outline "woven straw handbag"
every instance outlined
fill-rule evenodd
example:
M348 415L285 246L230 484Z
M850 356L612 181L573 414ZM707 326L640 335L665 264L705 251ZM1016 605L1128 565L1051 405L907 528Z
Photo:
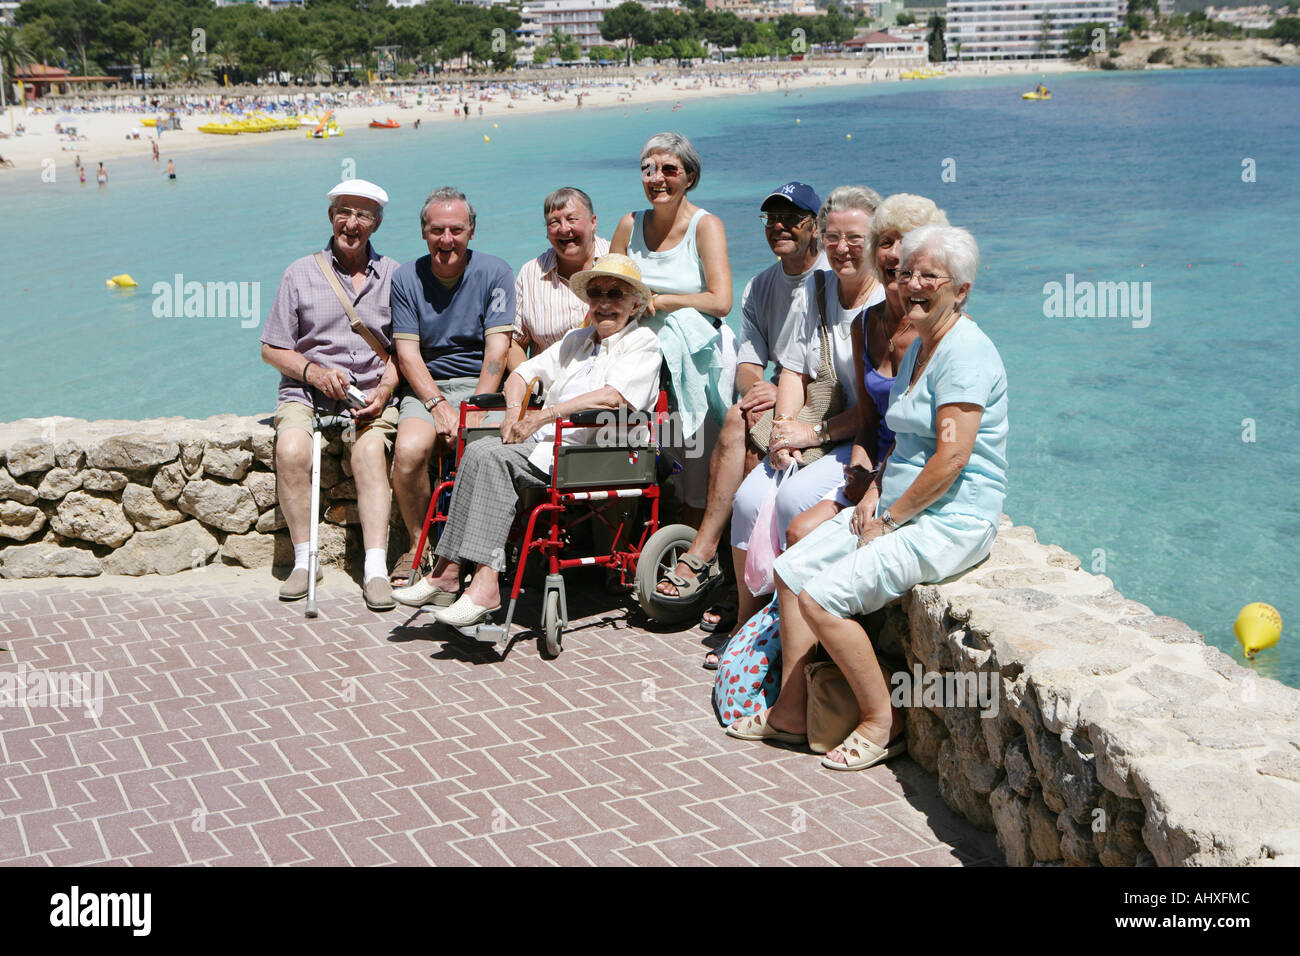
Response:
M813 426L840 413L845 407L843 385L838 379L834 364L830 334L826 322L826 274L820 270L814 273L819 324L820 348L819 364L816 377L807 387L808 399L805 405L795 416L795 420ZM768 410L749 432L750 441L765 455L768 451L774 414L774 409ZM801 450L804 465L810 464L822 457L833 442L828 442Z

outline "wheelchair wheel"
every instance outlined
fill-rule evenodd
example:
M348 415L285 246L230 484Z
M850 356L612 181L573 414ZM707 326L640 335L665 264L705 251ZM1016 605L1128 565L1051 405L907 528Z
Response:
M686 553L696 534L696 530L687 525L676 524L663 527L646 542L638 561L636 571L636 594L638 602L645 613L654 620L666 623L676 623L699 617L707 607L713 588L703 588L691 601L681 602L666 600L656 592L657 584L667 572L675 568L682 554Z
M546 652L550 657L558 657L562 650L562 635L564 622L560 619L560 593L555 590L548 590L545 596L542 621L542 628Z

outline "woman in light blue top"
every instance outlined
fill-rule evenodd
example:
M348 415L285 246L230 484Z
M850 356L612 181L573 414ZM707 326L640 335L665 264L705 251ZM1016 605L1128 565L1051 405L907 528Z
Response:
M845 509L786 552L775 563L781 620L782 682L779 698L769 710L734 724L727 733L742 739L771 739L796 743L806 741L807 690L802 671L818 643L824 645L852 688L860 710L860 725L822 763L836 770L861 770L904 751L903 716L891 706L890 690L865 631L852 617L878 609L920 583L940 581L979 563L993 547L1006 488L1007 388L1005 371L995 346L963 310L978 268L978 249L966 230L928 224L905 235L897 278L903 293L904 316L918 336L902 357L885 421L897 437L880 482L867 492L878 497L876 516L861 522L857 509Z
M719 426L731 402L732 386L719 345L721 322L732 306L732 280L722 220L689 202L686 194L700 182L701 160L687 137L667 131L651 137L641 151L641 179L650 209L626 214L619 222L610 244L610 252L629 255L641 271L644 283L655 293L652 303L654 316L642 323L659 333L662 354L672 376L668 387L683 438L693 436L708 419ZM683 461L686 504L702 509L707 490L708 448L700 455Z

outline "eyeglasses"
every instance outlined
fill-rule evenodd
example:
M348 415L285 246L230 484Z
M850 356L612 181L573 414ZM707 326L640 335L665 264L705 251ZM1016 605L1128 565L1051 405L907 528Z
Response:
M782 226L793 229L809 219L812 214L804 212L795 212L791 213L768 213L760 214L759 219L766 227Z
M651 180L661 173L664 178L676 178L684 173L683 168L675 164L668 163L661 166L650 160L641 163L641 173L644 180Z
M377 216L372 212L365 210L360 210L349 207L341 206L336 206L333 213L335 219L345 221L353 217L357 219L360 224L367 226L374 224L377 220Z
M575 228L583 222L582 218L578 216L570 216L566 218L554 218L547 221L546 226L547 230L553 232L558 231L564 227Z
M600 289L589 286L585 291L589 299L594 300L605 298L612 302L619 302L631 293L627 290L621 287L617 286Z
M827 233L824 238L827 248L837 246L842 242L854 250L861 250L865 245L867 237L859 234L851 234Z
M936 289L945 281L954 278L950 276L943 276L930 273L920 273L909 270L900 269L896 271L897 280L900 285L909 285L914 277L923 289Z

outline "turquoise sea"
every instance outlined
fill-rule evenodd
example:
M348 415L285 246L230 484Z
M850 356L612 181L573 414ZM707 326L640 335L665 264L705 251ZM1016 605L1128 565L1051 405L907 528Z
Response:
M259 282L261 319L287 262L321 246L329 236L324 194L346 172L382 183L393 197L375 245L403 261L423 253L417 219L419 203L433 186L454 183L469 195L480 215L474 246L519 265L544 247L540 199L558 185L579 185L593 195L605 236L625 211L643 206L636 155L648 134L674 128L692 137L704 160L702 181L692 198L726 222L738 305L745 280L771 262L756 216L762 195L791 177L811 182L823 194L842 182L930 195L980 241L983 262L970 310L1002 351L1012 390L1008 514L1110 576L1126 595L1186 621L1241 660L1231 624L1243 604L1262 600L1278 607L1287 625L1280 645L1257 658L1257 670L1300 687L1300 604L1296 584L1300 534L1300 417L1297 226L1300 221L1300 69L1270 69L1053 76L1051 102L1021 102L1022 79L960 78L692 101L674 114L667 103L516 117L503 111L460 123L430 123L397 131L348 130L342 139L313 142L286 132L278 142L206 155L177 154L178 181L168 182L147 158L111 161L109 187L80 186L64 153L52 184L33 173L0 178L10 228L5 268L7 348L0 355L0 420L57 414L88 418L270 413L276 377L258 358L259 321L155 316L155 282ZM1138 283L1150 308L1146 317L1047 317L1044 285L1088 282ZM105 290L103 279L125 271L140 281L134 293Z

